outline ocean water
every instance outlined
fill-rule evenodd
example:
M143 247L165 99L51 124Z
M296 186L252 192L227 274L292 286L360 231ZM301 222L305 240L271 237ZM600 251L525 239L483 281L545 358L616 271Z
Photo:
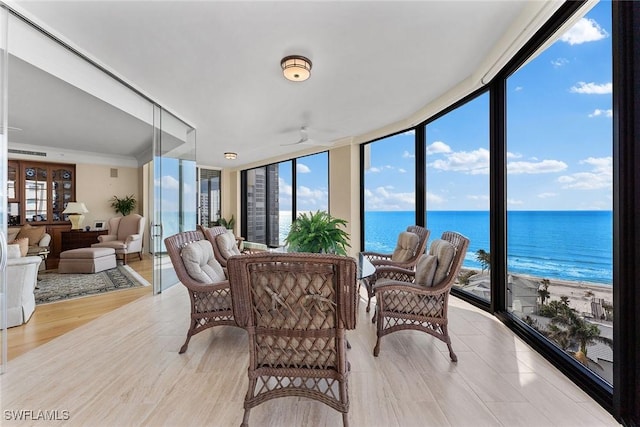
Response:
M537 277L608 284L612 284L612 211L510 211L507 216L508 268L510 272L533 275ZM482 249L490 253L489 240L489 211L428 211L426 220L427 228L431 230L430 241L440 236L445 231L457 231L470 238L470 245L464 263L464 267L480 269L481 265L475 258L476 251ZM390 252L394 249L398 233L415 222L413 212L378 212L365 213L365 250Z
M531 275L544 278L589 282L610 285L612 281L612 211L510 211L508 215L507 235L508 249L508 268L510 272ZM466 268L481 269L481 265L476 259L475 254L480 248L490 253L489 240L489 211L429 211L426 218L427 228L431 230L429 242L440 237L444 231L457 231L471 240L464 264ZM415 224L414 213L406 211L371 211L365 213L365 250L386 253L392 252L395 247L398 234L410 225ZM291 214L280 212L280 230L281 240L287 235L291 222Z

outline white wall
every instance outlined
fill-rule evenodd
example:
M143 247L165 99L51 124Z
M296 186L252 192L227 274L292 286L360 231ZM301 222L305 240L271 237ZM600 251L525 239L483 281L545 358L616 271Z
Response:
M94 220L107 220L116 215L111 205L110 199L115 195L121 198L128 195L134 195L138 203L133 213L141 212L141 198L139 178L139 168L106 166L93 164L76 164L76 200L84 203L89 211L85 216L84 225L93 225ZM117 178L111 177L111 169L116 169L118 174Z

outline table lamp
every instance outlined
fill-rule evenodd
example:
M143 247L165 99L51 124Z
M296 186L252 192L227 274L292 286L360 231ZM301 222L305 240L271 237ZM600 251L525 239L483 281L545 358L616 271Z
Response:
M66 207L62 213L67 215L72 225L72 230L77 230L82 228L82 223L84 219L84 214L89 212L83 202L69 202Z

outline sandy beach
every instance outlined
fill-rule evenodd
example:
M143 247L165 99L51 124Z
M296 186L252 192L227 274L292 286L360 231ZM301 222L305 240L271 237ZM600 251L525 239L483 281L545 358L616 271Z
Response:
M549 291L551 300L559 300L563 296L569 297L569 305L581 313L591 313L591 301L593 298L602 299L612 305L613 299L612 286L609 285L580 282L557 280L550 280L548 291ZM529 276L536 281L540 279Z
M594 298L603 300L611 304L613 300L612 286L604 284L600 284L588 282L581 282L553 279L549 279L549 283L548 290L550 295L549 300L561 300L562 295L569 297L569 305L580 313L591 313L591 300ZM529 282L534 286L536 284L541 284L543 278L539 277L522 274L513 274L512 277L516 276ZM488 271L474 275L476 282L484 280L489 280ZM461 273L465 272L462 269Z

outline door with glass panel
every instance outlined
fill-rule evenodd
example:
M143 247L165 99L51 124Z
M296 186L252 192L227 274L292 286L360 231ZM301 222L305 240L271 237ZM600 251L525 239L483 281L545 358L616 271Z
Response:
M0 7L0 206L6 207L8 202L8 196L5 190L8 189L7 174L8 125L7 120L8 116L7 107L7 78L6 80L8 54L6 49L7 45L8 12L5 7ZM7 329L5 326L7 323L6 300L6 280L7 242L6 243L8 215L7 209L0 209L0 322L1 331L0 338L0 373L4 373L6 369L7 357Z
M195 151L195 129L159 107L154 105L154 135L153 142L154 148L152 193L153 219L150 229L154 263L153 272L154 292L158 293L179 282L164 244L164 238L180 232L195 229L197 218L197 193Z

